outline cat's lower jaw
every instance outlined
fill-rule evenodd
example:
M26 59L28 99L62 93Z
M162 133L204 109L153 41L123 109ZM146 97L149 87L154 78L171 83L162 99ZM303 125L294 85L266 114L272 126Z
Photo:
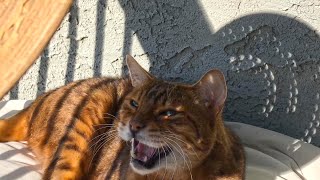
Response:
M135 171L133 172L135 172L141 175L144 175L153 173L159 170L161 168L159 167L154 167L150 169L148 169L135 160L136 159L131 158L130 163L131 168Z

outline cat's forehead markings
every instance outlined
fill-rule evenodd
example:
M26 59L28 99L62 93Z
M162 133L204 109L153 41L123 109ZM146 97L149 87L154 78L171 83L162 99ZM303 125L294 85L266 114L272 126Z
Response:
M147 97L150 98L154 98L156 99L164 95L165 91L165 88L164 88L159 85L156 85L154 86L148 90Z
M181 102L175 102L169 101L171 102L166 102L164 106L165 107L170 107L178 111L183 111L184 109L184 104Z

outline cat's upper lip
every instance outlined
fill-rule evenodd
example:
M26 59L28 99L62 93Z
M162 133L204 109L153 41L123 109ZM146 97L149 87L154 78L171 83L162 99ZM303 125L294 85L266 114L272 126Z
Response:
M131 139L130 142L134 141L135 140L140 142L150 147L155 148L160 148L165 146L164 143L163 143L160 141L146 140L146 138L140 136L136 136L136 137Z

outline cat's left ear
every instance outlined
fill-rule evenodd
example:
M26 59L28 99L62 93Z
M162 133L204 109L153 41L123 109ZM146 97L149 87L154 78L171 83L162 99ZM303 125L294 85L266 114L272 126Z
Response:
M127 55L126 58L126 63L128 67L129 71L129 73L131 80L132 86L135 87L141 86L143 84L153 79L154 77L141 67L133 57L129 55Z
M225 79L223 74L220 70L214 69L208 72L193 86L197 88L197 89L200 94L206 101L206 106L211 107L212 107L218 112L216 113L220 112L225 102L227 95L227 88Z

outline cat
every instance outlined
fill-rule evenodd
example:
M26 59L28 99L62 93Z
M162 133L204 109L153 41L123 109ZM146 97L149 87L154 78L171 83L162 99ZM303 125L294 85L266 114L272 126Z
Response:
M43 168L43 179L125 179L129 180L156 179L189 179L202 180L206 179L217 180L229 179L234 180L244 179L245 167L245 159L244 150L239 138L224 126L222 115L224 105L227 95L226 83L222 72L214 69L208 72L195 84L191 85L167 82L156 78L141 67L129 54L126 59L130 77L120 78L93 78L76 81L64 86L41 95L28 107L9 119L0 121L0 142L13 141L27 141L30 148L35 154Z

